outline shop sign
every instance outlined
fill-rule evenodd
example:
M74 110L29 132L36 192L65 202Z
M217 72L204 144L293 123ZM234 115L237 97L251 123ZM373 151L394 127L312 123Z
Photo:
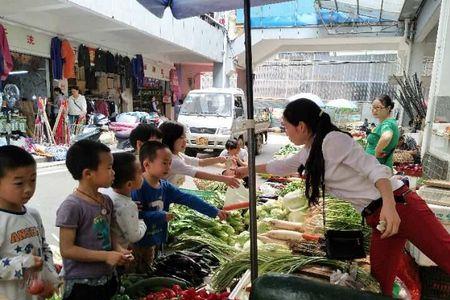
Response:
M45 57L50 57L50 50L51 36L39 32L35 32L29 29L17 26L7 24L3 24L7 33L8 42L11 50L16 52L33 55Z

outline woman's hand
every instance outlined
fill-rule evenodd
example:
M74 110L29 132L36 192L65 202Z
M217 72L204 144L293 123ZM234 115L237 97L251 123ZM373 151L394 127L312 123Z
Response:
M217 156L217 163L225 163L227 160L227 158L223 156L219 156L218 158Z
M248 167L240 167L236 169L236 175L234 175L238 178L243 178L247 176L248 176Z
M223 182L228 186L232 188L238 188L240 186L240 182L239 179L236 178L231 176L224 176L224 178Z
M397 212L396 207L395 201L390 201L385 203L384 198L383 200L383 205L380 214L380 222L384 221L385 230L382 233L381 239L382 237L382 239L390 237L398 233L399 228L401 220Z
M375 157L380 158L384 158L388 155L382 151L382 148L381 150L377 148L375 150Z

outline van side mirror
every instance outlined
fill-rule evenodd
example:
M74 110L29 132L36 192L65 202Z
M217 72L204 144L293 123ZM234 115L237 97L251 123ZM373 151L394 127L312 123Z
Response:
M236 107L234 108L235 114L235 118L240 117L242 117L244 115L244 111L243 108L240 108Z

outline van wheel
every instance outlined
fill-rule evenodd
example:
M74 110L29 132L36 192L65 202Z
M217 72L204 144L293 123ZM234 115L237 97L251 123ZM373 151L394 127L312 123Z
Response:
M196 157L197 157L198 151L197 149L193 148L186 148L185 153L187 156Z
M262 153L262 149L264 142L264 138L262 134L257 134L255 140L256 138L256 144L255 155L258 155Z

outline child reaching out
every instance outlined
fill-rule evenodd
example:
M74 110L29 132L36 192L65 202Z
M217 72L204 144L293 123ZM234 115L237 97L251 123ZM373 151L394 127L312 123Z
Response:
M117 235L120 246L126 250L131 243L138 242L144 235L147 229L146 223L138 218L138 206L132 201L131 194L132 190L139 189L142 185L143 181L142 176L142 169L135 155L130 153L115 153L113 156L114 160L113 165L113 169L115 173L115 177L111 188L104 191L113 201L115 222L112 227L112 231Z
M98 192L98 189L110 187L114 179L113 158L108 147L100 143L87 140L83 140L76 143L69 149L66 159L66 165L73 178L79 182L78 186L75 191L66 198L57 211L56 226L60 228L60 248L63 259L64 277L65 282L63 299L99 300L110 299L116 293L118 285L114 270L114 266L126 264L130 259L130 252L121 248L115 240L110 231L111 222L113 215L113 203L109 197Z
M43 298L50 298L56 289L59 281L53 262L53 256L47 243L46 243L44 230L39 212L25 206L34 194L36 185L36 162L28 152L16 146L2 146L0 150L0 225L2 232L0 236L0 299L17 300L25 300L38 299L38 295L32 296L27 289L23 287L24 282L31 273L40 271L45 290L41 291L39 296Z
M144 183L140 189L132 192L132 197L134 201L139 201L142 205L142 210L141 215L147 225L147 231L143 239L136 243L133 249L137 266L144 268L152 262L155 254L155 248L166 242L168 229L168 222L175 217L168 212L170 204L173 203L185 205L199 212L212 218L219 217L220 221L228 218L228 213L217 208L203 201L199 197L182 192L176 187L167 181L162 179L168 175L170 169L172 158L172 154L167 146L157 141L151 141L146 143L141 147L140 154L140 160L142 165L145 170L143 175L144 179Z

